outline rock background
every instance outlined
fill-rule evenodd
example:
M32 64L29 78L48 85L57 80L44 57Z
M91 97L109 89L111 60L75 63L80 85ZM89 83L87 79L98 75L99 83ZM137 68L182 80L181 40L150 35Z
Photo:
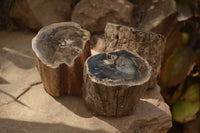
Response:
M167 39L167 45L166 49L170 49L175 46L172 44L176 43L178 47L180 43L175 40L182 38L179 31L180 28L177 21L176 6L174 0L151 0L147 1L143 0L85 0L5 0L0 0L0 29L24 29L33 31L37 31L44 26L54 23L66 21L73 21L79 23L83 27L88 30L94 35L103 34L105 26L107 22L111 22L125 25L140 29L146 31L152 31L164 35ZM171 55L170 50L165 50L164 59Z
M72 15L72 21L79 23L85 28L93 33L96 32L103 32L106 24L106 22L110 22L117 23L125 24L129 25L131 22L133 8L133 4L125 0L94 0L96 1L90 0L81 0L75 7L73 12Z
M165 0L161 1L151 0L150 1L140 0L131 1L125 0L89 0L5 0L0 0L0 24L1 28L5 28L6 25L12 24L18 27L25 28L33 30L38 30L42 27L49 24L59 22L68 21L72 21L76 22L80 24L85 28L93 33L98 33L104 31L105 25L108 22L123 24L136 27L145 30L149 31L153 29L159 25L165 18L171 15L176 12L174 0Z

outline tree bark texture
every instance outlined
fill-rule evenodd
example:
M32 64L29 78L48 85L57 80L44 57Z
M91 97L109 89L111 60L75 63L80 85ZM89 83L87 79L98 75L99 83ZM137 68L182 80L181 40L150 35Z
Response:
M149 80L147 84L146 82L147 88L153 88L156 86L157 82L157 78L160 72L162 55L164 49L165 39L163 36L155 33L150 32L146 32L129 27L117 24L109 23L107 23L105 30L105 47L104 52L108 52L112 51L125 49L138 54L142 57L147 60L149 64L152 68L152 71L150 80Z
M37 68L41 76L45 89L50 95L57 96L69 94L67 95L73 95L82 96L82 90L81 90L83 79L83 66L85 61L90 55L90 43L89 45L90 34L89 32L81 28L78 24L69 22L65 22L63 23L58 23L47 26L41 29L36 36L32 41L32 46L35 56L35 60Z
M149 80L151 73L151 68L147 62L137 55L136 56L129 52L130 51L122 50L121 51L113 52L106 54L99 54L89 57L85 63L84 68L84 75L83 96L85 101L88 107L94 114L98 114L106 116L113 116L118 117L130 114L134 108L140 97L140 90L144 88L143 84ZM106 59L108 55L110 59Z

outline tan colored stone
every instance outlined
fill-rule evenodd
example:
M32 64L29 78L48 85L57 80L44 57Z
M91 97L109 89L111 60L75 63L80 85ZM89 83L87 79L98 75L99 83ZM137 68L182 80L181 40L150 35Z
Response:
M39 29L42 27L53 23L66 21L70 19L71 13L71 1L67 0L15 0L15 1L12 5L9 15L18 25L32 29Z
M145 133L145 132L152 133L165 133L172 125L171 120L171 116L168 105L164 102L162 97L159 91L161 90L157 87L144 93L143 97L141 99L132 115L120 118L116 118L98 117L92 115L87 109L84 104L82 99L75 97L68 96L66 97L54 98L47 94L44 90L42 84L34 86L24 95L18 100L28 106L21 105L17 103L12 103L0 107L0 132L3 126L4 127L1 133L14 132L18 132L22 133L26 131L31 132L42 132L47 131L50 133L62 132L83 133L93 132L102 133L130 133L134 132ZM15 127L10 127L11 124ZM57 130L53 129L52 127L56 128ZM23 130L21 129L23 126Z
M23 27L27 27L31 29L37 29L42 27L42 26L36 18L33 13L29 7L27 2L25 1L27 0L16 0L13 4L11 8L9 13L9 17L15 21L19 26Z
M138 0L134 1L134 5L135 3L136 5L133 11L132 24L135 27L146 31L150 31L157 26L167 17L175 13L176 11L176 4L174 0L161 0L163 1L157 0L147 0L149 1L143 0Z
M34 64L34 59L31 47L31 41L32 37L36 34L31 33L15 32L0 32L0 76L1 80L0 85L0 105L8 103L15 100L15 99L27 89L29 88L31 84L36 83L41 81L37 71Z
M93 35L91 38L90 42L91 48L93 51L100 52L104 51L105 47L105 44L104 35L102 34L98 35Z
M27 2L29 6L37 20L41 23L42 26L45 26L53 23L66 21L70 19L71 13L71 0L27 0Z
M90 31L91 32L103 32L104 29L107 22L112 22L116 23L129 24L131 21L131 16L133 8L133 4L125 0L81 0L75 7L73 12L72 15L72 21L79 23L82 27Z

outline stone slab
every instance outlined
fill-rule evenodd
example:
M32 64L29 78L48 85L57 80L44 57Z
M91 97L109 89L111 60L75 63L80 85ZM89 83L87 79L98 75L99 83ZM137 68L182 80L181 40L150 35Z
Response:
M164 103L162 98L159 92L160 91L159 87L148 91L141 99L135 110L132 115L119 118L111 118L99 116L93 116L90 112L86 107L82 99L77 97L68 96L64 97L55 98L47 94L43 88L42 84L34 86L25 94L21 97L19 99L20 102L24 103L24 105L15 102L0 107L0 133L17 132L23 133L27 132L32 133L43 132L48 131L48 133L66 132L75 133L86 133L90 132L99 133L139 133L159 133L166 132L172 125L171 120L171 116L168 105Z
M0 97L1 97L0 101L0 105L7 103L8 103L14 100L28 88L30 87L30 85L41 81L41 80L36 68L35 69L34 58L33 53L31 47L31 41L35 34L33 33L28 33L16 31L15 32L1 31L0 34Z

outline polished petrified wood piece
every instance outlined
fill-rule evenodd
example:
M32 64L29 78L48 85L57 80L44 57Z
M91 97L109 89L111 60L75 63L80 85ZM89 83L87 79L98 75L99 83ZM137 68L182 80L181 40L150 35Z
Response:
M142 87L143 89L143 84L147 82L151 75L151 68L148 63L148 62L138 55L125 50L120 50L122 51L111 52L107 54L103 53L92 56L87 59L84 66L84 74L83 97L86 102L87 106L91 109L93 113L108 116L117 116L117 117L129 114L133 108L140 96L139 92Z
M164 47L165 42L165 38L161 35L155 33L142 31L143 30L138 30L132 27L116 24L111 23L107 23L104 34L105 36L105 47L104 52L111 52L117 50L125 49L138 54L146 60L147 60L149 64L152 68L152 72L150 80L149 80L147 84L146 82L147 88L154 88L157 84L157 78L160 72L162 55Z
M90 45L89 47L90 34L89 32L81 28L78 24L70 22L64 22L62 23L58 23L47 26L41 29L36 36L32 39L32 47L35 54L36 64L37 68L40 73L44 86L45 90L50 94L54 96L58 96L66 94L71 95L76 95L81 96L82 92L81 88L83 80L83 66L85 61L90 55Z

